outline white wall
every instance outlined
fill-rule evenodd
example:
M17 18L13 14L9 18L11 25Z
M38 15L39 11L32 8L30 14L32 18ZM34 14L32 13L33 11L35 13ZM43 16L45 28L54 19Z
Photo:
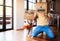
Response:
M24 24L24 0L16 0L16 25L17 29L20 29Z
M14 21L14 29L16 29L16 0L14 0L14 12L13 17L14 15L13 19L14 17L13 23Z

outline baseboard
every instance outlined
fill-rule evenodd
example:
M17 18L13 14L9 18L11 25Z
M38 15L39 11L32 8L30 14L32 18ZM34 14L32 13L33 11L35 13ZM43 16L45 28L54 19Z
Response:
M20 30L24 30L22 29L16 29L17 31Z

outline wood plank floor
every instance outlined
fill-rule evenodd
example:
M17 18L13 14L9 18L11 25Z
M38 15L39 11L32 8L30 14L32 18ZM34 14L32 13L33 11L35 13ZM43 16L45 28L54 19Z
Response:
M36 37L32 38L30 37L26 37L26 39L24 39L24 35L23 30L17 30L19 31L13 30L9 30L11 31L1 32L0 33L0 41L60 41L60 37L59 33L60 31L56 32L58 31L55 31L56 36L57 37L53 40L46 38ZM55 29L54 28L54 30L55 30Z

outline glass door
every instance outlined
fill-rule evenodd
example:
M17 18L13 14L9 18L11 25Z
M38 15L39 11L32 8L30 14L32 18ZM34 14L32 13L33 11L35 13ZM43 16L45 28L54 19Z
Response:
M13 0L0 0L0 31L4 31L13 29Z

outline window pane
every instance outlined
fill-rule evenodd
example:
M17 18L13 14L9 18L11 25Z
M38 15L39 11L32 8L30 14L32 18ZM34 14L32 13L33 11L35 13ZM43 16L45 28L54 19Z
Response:
M4 4L3 3L3 0L0 0L0 5Z
M6 17L7 21L6 19L6 29L8 29L12 28L12 17Z
M12 17L12 8L8 7L6 7L6 17Z
M29 2L29 9L33 9L33 3Z
M6 6L12 6L12 0L6 0Z
M27 9L27 1L24 1L24 9Z
M36 3L36 0L33 0L34 3Z
M3 29L3 6L0 6L0 29Z
M3 17L3 6L0 6L0 17Z
M33 4L33 10L36 10L36 4Z
M34 1L32 0L28 0L32 2Z
M31 2L36 3L36 0L28 0Z

